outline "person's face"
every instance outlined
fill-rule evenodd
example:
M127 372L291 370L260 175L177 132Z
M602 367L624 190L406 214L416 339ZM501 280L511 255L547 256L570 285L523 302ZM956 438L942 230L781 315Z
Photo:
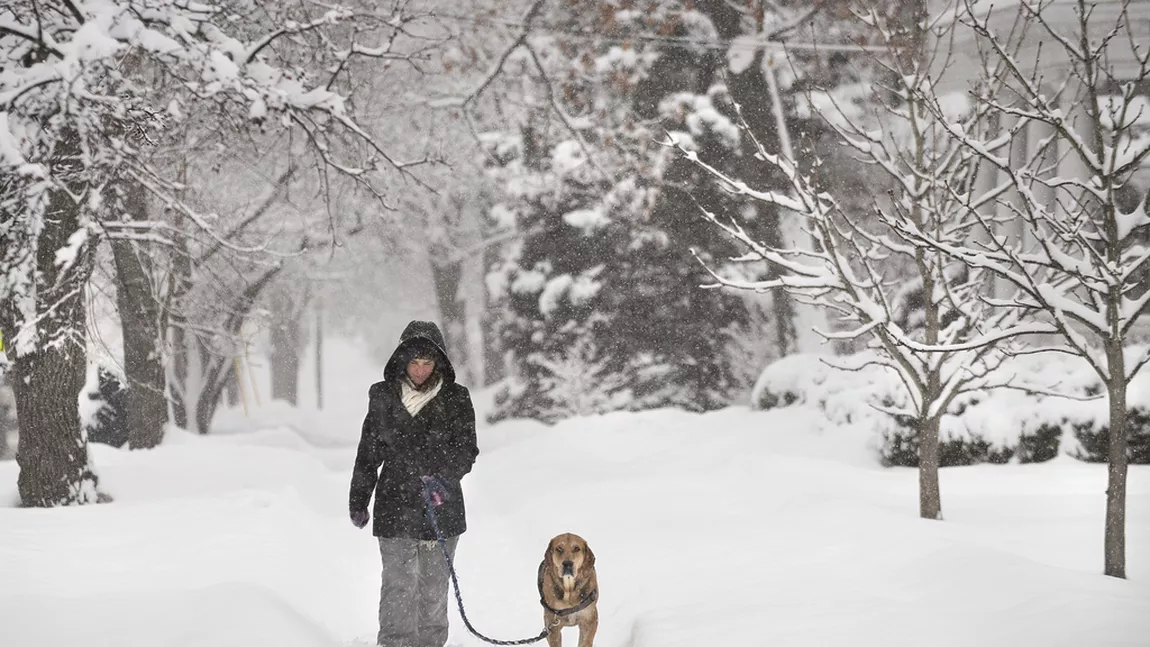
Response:
M412 383L418 386L422 385L432 374L435 368L435 360L427 358L415 358L409 362L407 369L407 373Z

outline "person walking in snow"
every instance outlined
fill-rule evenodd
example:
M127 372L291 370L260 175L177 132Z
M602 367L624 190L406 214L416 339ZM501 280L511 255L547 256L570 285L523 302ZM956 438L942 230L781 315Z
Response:
M369 523L368 503L375 494L373 534L378 538L382 561L378 643L382 647L444 647L448 637L448 570L427 513L423 490L427 489L452 558L460 536L466 529L464 498L460 481L472 468L478 453L475 429L475 413L468 389L456 382L456 374L446 353L443 335L433 322L412 321L401 334L399 343L385 366L383 381L372 384L351 481L349 500L351 521L361 529Z

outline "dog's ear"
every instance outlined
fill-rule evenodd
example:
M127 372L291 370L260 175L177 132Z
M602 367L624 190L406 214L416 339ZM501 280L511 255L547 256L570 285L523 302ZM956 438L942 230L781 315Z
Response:
M551 564L551 558L553 550L553 540L548 542L548 543L543 556L543 561L546 563Z
M588 546L585 542L584 547L586 556L585 558L586 562L586 566L593 567L595 563L595 556L589 545Z

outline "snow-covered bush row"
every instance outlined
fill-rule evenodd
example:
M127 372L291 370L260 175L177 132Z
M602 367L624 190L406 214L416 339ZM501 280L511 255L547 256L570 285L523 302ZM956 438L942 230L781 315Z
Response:
M1089 462L1105 462L1108 448L1108 401L1098 376L1081 359L1056 352L1015 357L1001 367L995 383L1003 386L969 394L953 402L940 421L940 461L942 466L967 465L979 463L1042 462L1055 458L1060 452ZM897 412L906 407L907 391L894 371L872 363L874 356L862 353L850 356L832 357L798 354L776 361L764 370L752 391L751 408L762 410L792 406L816 407L831 425L862 425L873 437L872 441L881 463L888 466L918 466L918 435L913 419ZM1150 464L1150 376L1136 378L1128 392L1128 405L1131 415L1128 453L1131 463ZM1143 348L1129 348L1128 354L1141 353Z

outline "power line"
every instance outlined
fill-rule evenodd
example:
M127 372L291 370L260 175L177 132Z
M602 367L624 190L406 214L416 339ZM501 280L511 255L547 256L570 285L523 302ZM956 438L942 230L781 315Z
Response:
M747 39L726 39L665 36L653 34L637 34L624 37L615 37L536 24L529 25L513 20L439 13L432 13L430 17L471 23L476 25L495 24L520 28L529 28L533 31L549 35L560 35L571 39L608 44L629 44L637 41L700 47L708 49L728 51L732 49L754 52L761 48L777 51L793 50L797 51L863 53L891 53L892 47L852 44L811 42L751 41Z

